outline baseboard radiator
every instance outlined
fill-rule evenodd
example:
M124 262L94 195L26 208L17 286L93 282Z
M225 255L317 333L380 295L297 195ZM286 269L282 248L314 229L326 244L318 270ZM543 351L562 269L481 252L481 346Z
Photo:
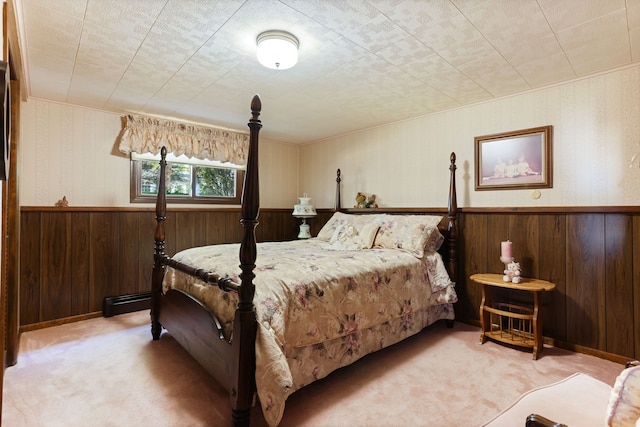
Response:
M150 291L145 293L133 294L121 296L110 297L106 297L103 304L103 317L110 317L121 314L150 309L151 305L151 295Z

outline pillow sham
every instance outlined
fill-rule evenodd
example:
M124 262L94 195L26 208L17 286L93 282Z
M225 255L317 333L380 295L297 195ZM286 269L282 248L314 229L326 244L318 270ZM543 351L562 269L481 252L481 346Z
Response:
M442 243L443 237L437 228L442 219L442 216L430 215L391 215L385 214L381 220L380 227L374 242L374 247L380 248L397 249L406 250L421 259L424 255L425 251L432 252L438 248Z
M636 425L640 419L640 366L635 366L623 370L617 378L611 393L607 409L606 425L614 427L632 427Z
M444 237L436 225L430 236L426 240L424 248L424 252L425 254L429 253L433 253L438 251L442 245L445 239Z
M361 227L351 224L343 224L336 229L330 241L331 247L332 249L343 250L350 250L369 249L372 247L374 240L379 228L379 224L373 223L367 223Z
M335 212L323 227L322 227L317 236L318 239L323 241L330 242L336 231L340 227L344 225L354 225L359 229L366 224L379 222L378 219L381 215L377 214L348 214L340 212Z

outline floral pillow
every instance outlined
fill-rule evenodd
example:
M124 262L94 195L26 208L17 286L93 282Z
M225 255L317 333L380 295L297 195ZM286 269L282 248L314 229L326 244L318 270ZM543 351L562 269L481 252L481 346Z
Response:
M318 239L329 242L337 229L345 224L349 221L349 215L339 212L335 212L332 216L323 227L322 227L317 236Z
M444 237L436 225L431 234L426 240L424 248L424 253L432 253L437 251L442 245L445 239Z
M353 224L343 224L336 229L330 241L331 247L332 249L343 250L350 250L369 249L372 247L374 240L379 228L379 224L371 222L359 227Z
M364 215L348 214L336 211L326 224L322 227L317 236L319 240L330 242L337 229L345 225L354 225L359 229L367 223L378 222L377 218L381 216L376 214L368 214Z
M434 252L442 243L443 237L437 228L442 219L442 216L428 215L385 215L381 220L380 227L375 239L374 246L379 248L398 249L409 251L417 257L422 258L425 252Z
M623 370L617 378L611 393L607 411L607 426L618 427L637 426L640 419L640 366L635 366Z

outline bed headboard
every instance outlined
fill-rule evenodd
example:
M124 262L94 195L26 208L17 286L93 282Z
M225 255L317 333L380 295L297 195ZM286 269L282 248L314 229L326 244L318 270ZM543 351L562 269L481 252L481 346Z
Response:
M367 208L343 208L341 202L341 184L342 178L340 169L337 170L336 177L336 194L334 211L355 214L371 214L380 213L412 215L428 214L433 215L442 215L443 219L439 225L439 230L444 235L445 240L439 250L445 261L449 275L452 281L456 282L458 270L457 266L458 256L457 246L458 234L458 227L457 223L458 213L456 190L455 172L457 168L456 163L456 153L452 152L449 158L449 188L447 208L393 208L389 207Z

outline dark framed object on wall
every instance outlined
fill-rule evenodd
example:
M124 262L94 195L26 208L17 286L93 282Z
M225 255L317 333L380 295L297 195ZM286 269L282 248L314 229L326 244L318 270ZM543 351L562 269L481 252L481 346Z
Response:
M477 137L475 139L475 190L494 190L517 189L552 188L553 165L552 158L552 125L533 128Z

